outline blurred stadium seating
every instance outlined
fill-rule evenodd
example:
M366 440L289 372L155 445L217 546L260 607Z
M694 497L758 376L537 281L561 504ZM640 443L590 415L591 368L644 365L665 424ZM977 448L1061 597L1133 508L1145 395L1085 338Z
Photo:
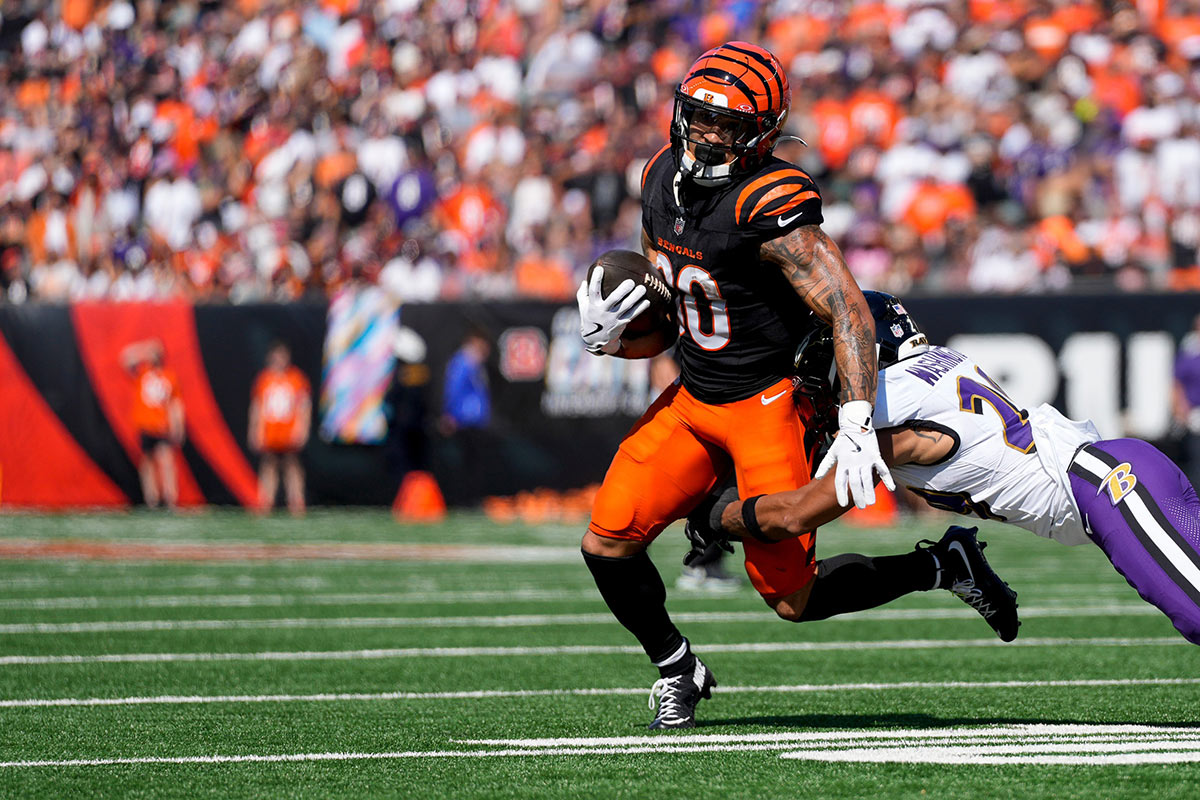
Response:
M580 271L600 250L637 241L637 170L665 139L673 85L696 54L722 40L742 38L772 47L790 69L794 96L789 130L813 144L784 151L816 176L824 192L827 230L837 237L862 285L899 292L1032 291L1095 284L1123 289L1200 287L1196 253L1200 237L1199 3L996 0L853 2L806 0L625 3L596 0L460 0L164 2L7 0L0 34L0 223L0 302L109 298L247 302L326 295L356 277L378 282L402 300L568 297Z

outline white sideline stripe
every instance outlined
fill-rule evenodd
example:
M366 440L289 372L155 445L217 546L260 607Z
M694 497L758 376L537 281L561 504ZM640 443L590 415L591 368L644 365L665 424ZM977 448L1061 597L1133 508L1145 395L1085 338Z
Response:
M894 749L862 749L790 752L780 754L780 758L795 760L813 760L831 762L946 764L957 765L1079 765L1083 766L1172 764L1200 762L1200 749L1180 752L1151 752L1063 755L1019 755L968 754L957 748L898 748Z
M549 590L531 587L514 589L465 591L456 589L397 592L329 592L316 590L329 585L324 579L298 578L271 580L256 579L258 583L294 585L314 590L303 592L283 592L202 594L118 595L103 596L77 595L14 598L0 598L0 609L25 610L61 609L212 607L266 607L289 606L417 604L451 604L455 603L586 599L599 597L594 587ZM1109 594L1127 596L1130 590L1124 583L1069 583L1059 580L1055 584L1038 586L1037 591L1044 596L1087 597ZM219 587L235 580L178 580L180 588ZM700 591L678 591L673 601L696 601L714 599L714 595ZM18 580L9 578L0 581L0 590L19 588ZM105 582L101 585L121 585L125 587L142 581L133 579L121 583Z
M936 740L945 739L955 741L976 738L1132 737L1159 738L1166 736L1200 738L1200 727L1162 727L1134 724L1077 724L1031 723L1013 725L919 729L854 730L684 735L670 741L680 745L699 742L722 744L741 743L786 742L790 748L798 743L815 743L923 739ZM524 747L522 748L555 747L623 746L663 741L661 734L617 737L578 737L515 739L472 739L452 740L458 744Z
M426 692L339 693L242 695L171 695L106 698L37 698L0 700L0 708L67 707L263 703L478 699L566 696L634 696L647 694L646 687L526 690L493 690ZM1006 681L928 681L782 685L778 686L720 686L720 694L773 694L862 691L915 690L922 689L1069 688L1135 686L1179 686L1200 684L1200 678L1149 678L1145 679L1101 679Z
M780 749L778 744L742 744L718 745L696 744L686 747L659 744L616 748L558 748L527 750L517 749L458 751L407 751L384 753L303 753L295 754L85 759L0 762L0 768L74 767L151 764L207 764L387 760L411 758L478 758L583 755L766 751ZM1116 753L1097 755L1041 755L1019 756L976 755L970 757L970 764L1081 764L1085 765L1190 763L1200 761L1200 750L1177 752ZM954 748L914 748L894 751L896 758L879 757L887 751L866 750L801 751L781 754L782 758L835 761L904 761L916 763L963 764L964 754ZM850 758L850 754L861 754L860 758Z
M374 753L340 752L306 753L260 755L227 755L172 757L141 757L86 759L13 761L0 762L0 768L57 767L156 764L209 764L372 760L439 757L468 757L542 755L544 751L405 751Z
M29 610L58 609L215 607L261 607L345 605L430 604L540 600L550 601L599 598L596 589L590 588L571 591L528 589L518 590L372 593L333 593L185 595L119 596L73 596L0 599L0 609Z
M122 632L271 629L378 628L451 628L472 627L487 628L609 624L614 621L610 613L575 614L431 617L359 617L169 620L124 620L60 623L0 623L0 634L54 634ZM1022 610L1022 618L1051 617L1118 616L1159 615L1158 610L1147 604L1033 608ZM952 609L902 609L841 616L833 619L844 621L865 621L974 619L978 614L969 608ZM677 622L710 623L774 620L773 613L760 611L738 612L682 612L672 615Z
M255 594L43 597L0 599L0 610L40 611L53 610L144 608L258 608L375 605L448 605L478 603L527 602L554 602L600 600L594 587L576 590L522 590L366 593ZM1022 606L1022 617L1032 613L1045 617L1064 616L1083 610L1098 613L1135 614L1144 606L1140 603L1105 602L1079 604L1078 599L1111 595L1119 598L1130 597L1130 590L1123 584L1119 586L1098 585L1059 594L1060 600L1044 586L1037 590L1051 603L1041 606ZM967 609L902 609L882 608L857 613L850 618L861 618L870 615L878 619L928 618L933 614L969 617L975 613ZM721 599L711 594L693 591L676 593L673 602L677 604L696 603Z
M252 565L270 561L317 560L321 562L347 564L380 560L402 563L457 564L577 564L580 559L579 547L527 544L501 545L464 543L306 540L294 541L276 540L134 538L128 539L104 537L72 541L88 549L66 552L49 546L65 541L36 537L27 539L4 538L3 549L27 560L88 561L92 559L91 548L99 548L105 560L112 559L123 565L153 566L168 561L180 562L197 561L227 565Z
M905 761L938 756L961 765L966 755L971 763L1019 763L1022 758L1053 759L1041 763L1081 763L1077 759L1100 759L1095 763L1161 763L1200 760L1200 731L1194 728L1160 728L1138 725L1075 725L1033 724L976 728L786 732L782 733L612 737L579 739L479 740L454 742L483 749L348 753L344 752L191 756L157 756L0 762L0 768L59 767L152 764L211 764L261 762L341 761L412 758L515 757L559 755L724 752L787 750L783 757L793 759L851 760L847 754L868 758L873 754L889 753ZM944 743L972 740L976 742L953 747ZM875 747L853 747L870 743Z
M639 646L575 645L574 646L393 648L329 651L198 652L192 653L135 653L80 655L18 655L0 656L0 666L62 664L265 661L301 661L346 660L427 657L485 657L563 655L608 655L643 654ZM715 644L703 647L705 653L755 653L894 650L941 648L984 647L1135 646L1164 646L1191 645L1180 636L1131 638L1100 637L1092 638L1049 637L1022 639L1007 644L995 639L918 639L904 640Z

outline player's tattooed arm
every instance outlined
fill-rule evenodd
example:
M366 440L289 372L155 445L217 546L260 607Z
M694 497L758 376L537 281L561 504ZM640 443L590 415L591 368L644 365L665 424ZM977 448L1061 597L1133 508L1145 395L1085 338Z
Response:
M837 245L816 225L806 225L761 246L760 258L779 267L797 292L821 319L831 325L834 337L835 357L841 382L841 402L864 400L874 403L878 370L875 346L875 325L870 310Z
M899 427L879 429L878 434L881 454L889 466L912 464L933 465L945 461L957 451L959 444L958 436L950 429L919 420L913 420Z

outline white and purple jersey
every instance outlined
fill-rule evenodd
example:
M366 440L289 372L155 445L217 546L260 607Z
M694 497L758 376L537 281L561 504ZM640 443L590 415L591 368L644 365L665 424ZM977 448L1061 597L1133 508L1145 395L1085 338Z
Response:
M1029 412L1020 408L965 354L938 346L881 370L873 424L879 429L895 427L936 430L954 438L953 450L937 464L892 466L891 475L934 507L1013 524L1064 544L1095 543L1144 599L1161 609L1187 640L1200 645L1200 499L1181 470L1153 446L1135 439L1102 440L1091 421L1073 422L1045 403Z
M950 436L956 442L949 454L938 463L929 465L909 464L891 467L892 477L936 508L1009 523L1064 544L1080 544L1088 541L1066 476L1074 453L1080 446L1101 438L1091 422L1073 422L1047 404L1028 412L1018 407L967 355L945 347L935 347L889 366L880 373L874 417L875 428L910 427L932 429Z

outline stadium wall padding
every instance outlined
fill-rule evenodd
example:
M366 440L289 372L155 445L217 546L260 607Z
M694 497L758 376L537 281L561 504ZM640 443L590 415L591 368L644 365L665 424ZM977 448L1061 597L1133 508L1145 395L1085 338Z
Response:
M182 452L187 502L249 505L254 501L256 460L247 445L247 417L251 387L273 340L286 342L316 391L320 384L327 304L317 301L284 305L84 304L73 306L0 306L0 507L118 507L141 501L136 472L137 446L127 415L133 383L118 366L121 347L140 338L160 338L180 381L186 411L188 440ZM430 468L453 504L473 504L486 495L505 495L538 487L568 489L600 481L621 438L653 397L649 363L594 357L581 349L575 306L531 301L504 303L445 303L404 306L400 322L426 340L429 382L393 395L424 416L426 448L413 448L411 430L376 447L325 443L314 433L303 455L311 503L385 505L392 501L405 469ZM1169 403L1169 358L1200 312L1200 295L1107 294L1000 297L909 297L905 302L935 343L963 341L1002 356L1011 345L1016 358L997 379L1021 386L1022 354L1032 343L1044 350L1042 383L1028 383L1065 411L1095 400L1092 380L1115 395L1106 402L1129 422L1131 398L1151 380L1150 404ZM438 431L443 369L469 331L483 331L496 345L488 365L494 417L487 431L447 436ZM1142 333L1159 337L1157 350L1131 346ZM1148 372L1138 353L1156 354Z
M22 369L12 351L4 341L0 341L0 446L0 502L29 507L88 506L121 507L128 504L126 496L96 465L76 442Z
M157 338L165 349L165 363L177 376L184 407L186 439L180 454L180 502L185 506L234 499L245 506L254 504L257 492L255 475L218 409L202 358L191 305L180 303L146 303L142 304L84 303L71 307L77 343L111 426L132 459L138 458L139 446L137 435L129 417L135 385L121 365L121 351L131 343Z
M70 311L68 306L31 304L22 306L0 306L0 331L21 368L62 425L99 469L113 481L124 496L135 503L142 500L136 464L121 445L109 423L91 383L76 342Z

